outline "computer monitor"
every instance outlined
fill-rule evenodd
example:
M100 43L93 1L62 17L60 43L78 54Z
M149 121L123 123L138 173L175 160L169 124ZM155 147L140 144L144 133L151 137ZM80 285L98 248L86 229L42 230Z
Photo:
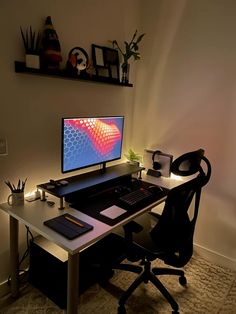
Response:
M64 173L92 166L101 164L105 170L106 162L117 160L121 158L123 134L124 118L123 116L111 116L107 117L84 117L62 118L62 155L61 159L62 173Z

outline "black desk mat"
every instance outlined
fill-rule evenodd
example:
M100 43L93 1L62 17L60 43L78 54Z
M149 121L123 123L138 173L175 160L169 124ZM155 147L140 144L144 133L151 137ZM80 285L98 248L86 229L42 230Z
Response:
M55 231L61 234L67 238L71 240L93 229L93 226L69 214L63 214L65 215L58 216L49 220L45 221L44 224Z
M141 209L159 200L167 195L169 190L165 188L161 188L164 190L153 196L151 200L147 200L147 202L142 204L142 207L133 208L131 209L127 209L124 213L117 217L113 219L99 213L104 210L113 205L116 205L122 208L119 204L117 194L114 194L114 190L112 189L103 194L101 194L97 197L92 197L85 200L80 199L80 202L71 204L70 206L88 215L89 216L94 218L111 226L112 226L127 218L137 212ZM146 188L152 184L146 182L141 180L138 180L134 182L136 183L132 183L132 191L141 187Z

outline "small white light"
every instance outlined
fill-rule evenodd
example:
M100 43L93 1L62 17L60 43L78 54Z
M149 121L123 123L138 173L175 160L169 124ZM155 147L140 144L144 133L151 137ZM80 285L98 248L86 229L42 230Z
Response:
M171 173L171 177L170 175L171 179L179 181L183 181L183 180L182 176L174 175L176 174Z

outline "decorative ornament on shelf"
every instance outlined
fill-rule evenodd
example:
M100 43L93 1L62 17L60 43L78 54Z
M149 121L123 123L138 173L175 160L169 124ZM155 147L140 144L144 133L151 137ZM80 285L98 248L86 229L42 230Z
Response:
M79 75L86 76L86 69L88 68L89 64L89 58L87 53L83 48L79 47L75 47L71 49L68 56L67 65L67 72L72 75Z
M137 30L136 30L130 42L124 41L125 46L125 50L122 51L117 41L115 40L111 41L113 45L113 47L117 48L120 53L122 54L123 58L123 62L121 66L122 72L122 77L121 82L124 83L128 83L129 81L129 70L130 64L129 66L128 60L132 57L133 57L135 61L141 59L139 51L138 53L139 48L138 44L140 43L145 33L144 33L137 37Z
M26 66L26 67L39 69L40 67L40 50L41 36L39 32L38 33L36 37L36 31L32 31L32 27L30 25L29 29L27 28L24 33L22 27L20 27L21 33L22 38L25 50Z
M142 163L142 156L139 154L135 152L130 148L128 151L129 152L125 154L125 156L128 160L128 162L134 164L138 164L138 166L141 161Z
M42 56L42 64L44 68L49 69L55 69L53 70L59 69L59 65L62 60L60 43L56 32L54 28L52 23L51 16L46 17L44 33L42 40L42 49L43 47Z

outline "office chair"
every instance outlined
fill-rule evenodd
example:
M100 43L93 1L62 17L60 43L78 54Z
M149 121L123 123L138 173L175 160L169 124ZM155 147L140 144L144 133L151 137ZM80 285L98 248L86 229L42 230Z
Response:
M119 301L118 314L126 313L125 307L125 303L136 288L143 282L145 283L152 282L170 304L172 308L172 313L179 313L179 307L177 303L165 287L157 277L159 275L175 275L179 276L179 283L184 286L188 283L183 270L174 268L163 268L151 267L151 262L157 258L162 260L167 265L180 268L187 264L191 257L193 252L193 240L195 225L197 220L202 186L206 185L210 178L211 174L211 166L209 161L204 155L204 150L200 149L199 150L187 153L181 156L174 161L171 166L171 172L177 175L184 176L195 176L188 181L170 190L166 199L162 215L159 215L151 212L144 215L158 218L158 221L152 229L146 232L142 225L134 221L130 222L124 226L124 235L126 246L126 257L129 261L134 262L141 261L140 265L126 264L115 265L114 269L120 269L140 274L125 292L124 292ZM190 216L190 206L193 202L193 212ZM204 161L205 165L202 169L201 162Z

